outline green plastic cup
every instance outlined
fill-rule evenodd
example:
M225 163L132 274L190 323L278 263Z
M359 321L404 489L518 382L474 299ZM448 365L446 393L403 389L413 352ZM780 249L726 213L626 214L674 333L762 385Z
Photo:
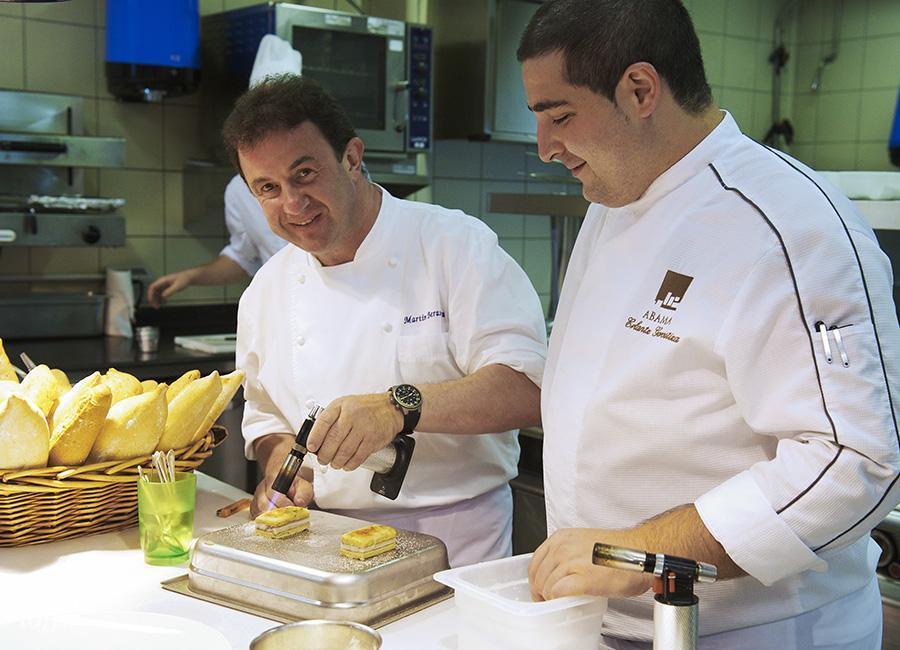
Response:
M140 541L146 563L153 565L173 565L188 561L190 546L193 536L193 525L196 495L196 475L190 472L175 472L175 482L160 482L157 472L144 473L150 480L138 480L138 510Z

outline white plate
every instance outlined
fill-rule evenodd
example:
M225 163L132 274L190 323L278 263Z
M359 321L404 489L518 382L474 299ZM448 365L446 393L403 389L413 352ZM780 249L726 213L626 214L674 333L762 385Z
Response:
M107 613L69 614L43 617L0 624L0 644L4 648L14 648L18 650L42 650L57 647L75 650L232 650L224 635L210 626L183 617L144 612L109 612Z

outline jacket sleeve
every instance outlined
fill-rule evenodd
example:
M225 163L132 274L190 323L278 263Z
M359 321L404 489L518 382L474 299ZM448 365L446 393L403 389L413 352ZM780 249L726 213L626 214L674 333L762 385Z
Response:
M253 441L267 434L290 432L291 426L274 404L259 379L259 360L258 351L264 349L254 325L259 319L253 317L255 310L252 305L252 295L246 291L239 304L236 349L236 367L245 371L244 386L244 395L245 401L242 425L242 432L245 442L245 455L248 460L255 460Z
M468 375L487 365L496 364L505 365L525 375L539 387L546 359L546 327L539 298L530 280L518 264L499 246L496 235L486 226L473 220L473 225L463 243L464 251L450 249L444 257L444 275L447 288L450 319L449 329L451 350L458 367Z
M815 259L818 271L812 274L791 264L780 246L773 249L757 262L738 292L717 341L738 410L754 432L771 439L769 456L698 498L694 504L708 529L739 567L766 585L808 569L825 569L830 550L844 547L865 536L900 500L900 439L897 428L900 338L892 297L890 265L869 232L851 233L853 244L830 259ZM827 329L824 336L816 325L822 321Z
M219 254L231 259L252 276L261 268L261 257L260 252L250 236L246 226L245 220L248 216L242 207L241 198L237 195L241 192L249 192L243 180L237 177L226 188L224 201L226 226L229 233L229 241Z

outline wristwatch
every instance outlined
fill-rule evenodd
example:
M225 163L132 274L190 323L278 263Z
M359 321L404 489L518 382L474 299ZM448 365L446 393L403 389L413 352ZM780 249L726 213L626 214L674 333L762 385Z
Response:
M420 418L421 414L422 397L421 393L415 386L408 384L400 384L390 388L388 392L391 403L403 414L404 422L403 428L399 433L402 435L408 435L412 434Z

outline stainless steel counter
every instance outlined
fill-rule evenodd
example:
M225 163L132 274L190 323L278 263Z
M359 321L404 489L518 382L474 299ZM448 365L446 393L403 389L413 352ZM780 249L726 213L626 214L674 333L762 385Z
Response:
M229 372L234 369L234 353L203 353L176 346L172 337L161 338L157 352L141 353L132 338L103 336L89 338L10 340L4 340L4 348L13 363L19 364L19 354L24 351L36 363L63 370L73 382L97 370L104 371L111 367L127 372L141 379L164 379L181 375L185 371L196 368L204 374L217 370L221 373Z

